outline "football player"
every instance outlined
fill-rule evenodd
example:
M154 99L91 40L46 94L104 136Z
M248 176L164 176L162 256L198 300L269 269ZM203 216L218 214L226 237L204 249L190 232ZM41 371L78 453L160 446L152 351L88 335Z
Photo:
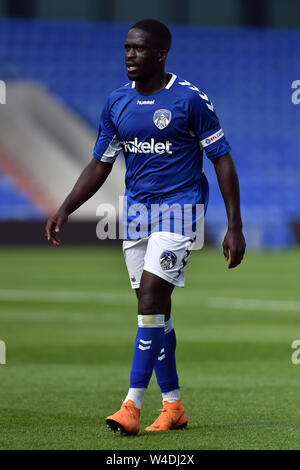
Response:
M106 418L107 426L112 430L127 434L137 434L140 426L140 412L145 393L154 369L163 400L163 409L155 422L147 427L146 431L161 431L185 428L188 420L181 398L175 357L176 337L171 314L171 295L175 286L184 287L185 269L196 237L184 231L175 230L175 220L165 229L163 210L155 222L151 221L151 210L154 205L184 209L185 205L192 207L193 223L199 222L195 207L202 204L206 211L208 200L208 184L202 168L204 151L213 164L227 212L228 228L223 243L223 253L230 269L240 264L245 251L245 241L242 230L238 176L228 144L212 103L206 93L186 79L166 72L165 63L171 44L171 34L167 26L157 20L147 19L138 22L129 30L125 43L125 61L130 82L110 94L103 109L98 136L92 160L83 171L70 194L54 216L49 219L46 230L47 239L54 245L59 246L60 242L57 236L70 215L97 191L104 184L118 155L123 152L126 164L126 207L123 218L124 228L123 250L132 288L136 291L138 306L138 326L131 369L129 390L120 410ZM146 220L143 225L132 208L142 204L146 211Z

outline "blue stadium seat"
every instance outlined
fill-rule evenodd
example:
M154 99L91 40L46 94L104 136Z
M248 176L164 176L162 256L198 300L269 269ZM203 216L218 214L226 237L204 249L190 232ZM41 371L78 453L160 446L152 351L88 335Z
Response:
M41 220L45 218L46 211L42 208L33 203L29 195L19 190L16 186L13 178L2 173L0 167L0 220Z
M300 207L298 203L300 192L299 182L300 164L299 154L300 142L299 126L300 120L300 109L291 103L291 82L298 77L300 37L297 31L280 31L233 28L202 28L173 26L172 30L174 38L167 68L203 88L214 102L223 127L230 142L240 177L242 209L249 233L259 233L261 246L274 248L290 246L295 243L290 226L291 221L300 217ZM103 23L38 21L0 19L0 73L7 71L15 76L17 70L20 77L30 78L42 83L90 123L97 130L101 109L109 92L127 81L123 63L123 43L129 25ZM226 221L224 208L212 166L209 162L204 162L210 182L211 192L207 221L216 240L220 238L220 225Z

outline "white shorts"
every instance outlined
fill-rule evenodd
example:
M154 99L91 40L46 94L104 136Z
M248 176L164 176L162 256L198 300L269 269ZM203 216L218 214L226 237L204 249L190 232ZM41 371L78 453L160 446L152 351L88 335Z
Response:
M193 240L189 237L180 235L175 233L163 232L154 232L148 237L137 240L127 241L123 241L123 251L129 275L132 288L135 289L139 288L143 269L158 276L176 286L184 287L185 277L185 267L190 256L193 243Z

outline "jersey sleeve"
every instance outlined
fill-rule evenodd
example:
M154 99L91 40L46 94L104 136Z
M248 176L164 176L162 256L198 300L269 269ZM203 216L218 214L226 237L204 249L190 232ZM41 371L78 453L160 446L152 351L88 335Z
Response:
M117 136L115 128L110 116L110 105L108 100L102 112L100 121L98 137L96 143L94 147L93 156L100 161L111 163L114 163L117 157L122 150L121 145Z
M198 93L194 93L190 101L189 106L190 124L192 132L198 137L201 148L205 151L206 155L209 159L213 159L222 156L231 150L230 146L226 139L218 118L215 112L213 105L206 94L203 92Z

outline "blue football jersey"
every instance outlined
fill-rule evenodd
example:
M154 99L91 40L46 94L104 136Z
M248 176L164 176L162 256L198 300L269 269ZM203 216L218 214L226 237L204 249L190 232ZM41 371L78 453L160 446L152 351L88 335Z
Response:
M217 158L227 153L230 149L215 112L213 104L204 92L186 80L171 74L171 78L165 88L158 92L150 95L142 95L136 90L134 81L112 92L109 96L102 113L98 135L93 154L100 161L113 163L119 154L123 152L126 165L125 181L126 185L123 225L124 239L140 238L161 229L162 225L152 227L150 213L151 207L159 205L176 205L182 207L188 205L194 209L197 204L203 204L206 210L209 194L208 183L203 171L203 150L209 159ZM148 208L147 223L137 230L138 236L132 236L133 231L127 228L136 222L136 226L141 220L138 213L138 207ZM197 217L196 211L192 213L195 221ZM172 223L169 231L175 231Z

